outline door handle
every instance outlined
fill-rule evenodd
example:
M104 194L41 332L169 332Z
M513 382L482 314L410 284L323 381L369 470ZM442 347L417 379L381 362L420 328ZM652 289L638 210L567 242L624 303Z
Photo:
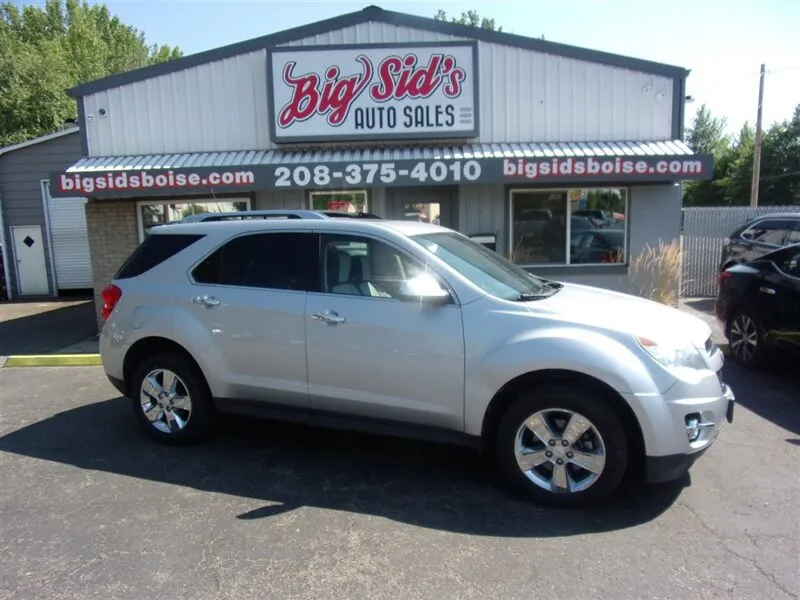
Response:
M761 286L763 287L760 287L760 291L769 295L774 295L776 294L776 290L765 286Z
M338 315L338 314L329 311L324 314L316 313L312 314L312 319L321 321L325 322L329 324L340 324L345 322L345 318Z
M204 295L206 296L198 296L192 299L195 304L200 304L204 305L208 307L218 306L221 302L213 296Z

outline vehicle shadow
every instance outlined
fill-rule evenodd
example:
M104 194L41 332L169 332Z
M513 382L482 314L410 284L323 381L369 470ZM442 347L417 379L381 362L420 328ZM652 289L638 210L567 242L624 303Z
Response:
M689 477L671 484L644 487L626 484L611 501L586 510L548 509L523 500L507 490L486 459L469 449L236 417L221 417L216 435L206 444L186 447L168 447L147 440L132 416L129 401L121 398L73 408L0 437L0 451L108 473L263 501L263 506L235 517L242 520L263 519L307 506L367 514L427 528L475 535L498 536L558 537L629 528L653 520L672 505L689 482Z
M22 316L16 316L16 310L35 303L29 302L3 302L0 306L0 356L7 356L27 354L47 354L81 342L98 333L93 299L89 296L86 300L62 307L37 311L20 311ZM46 300L36 304L46 305L50 302Z
M756 414L789 431L796 435L800 435L800 373L797 368L796 359L779 356L766 365L757 369L746 369L737 365L732 359L727 359L723 369L723 376L735 394L737 403L745 407Z

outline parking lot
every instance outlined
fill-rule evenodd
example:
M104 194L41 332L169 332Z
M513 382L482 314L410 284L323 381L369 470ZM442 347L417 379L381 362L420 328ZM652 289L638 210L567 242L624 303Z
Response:
M787 368L753 376L726 364L727 376L740 399L735 421L683 482L639 491L626 489L609 505L590 511L547 510L510 496L485 461L468 450L236 418L226 419L218 436L208 445L188 448L163 448L144 439L126 401L118 398L99 367L0 369L0 459L2 466L0 513L0 598L143 598L404 598L797 598L800 587L800 477L800 379Z

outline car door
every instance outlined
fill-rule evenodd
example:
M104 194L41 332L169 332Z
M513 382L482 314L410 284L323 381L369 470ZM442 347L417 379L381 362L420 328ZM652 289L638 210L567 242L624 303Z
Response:
M200 262L191 272L193 286L192 297L185 299L186 309L204 331L204 337L213 342L213 354L217 356L215 379L223 382L224 396L229 399L269 402L308 409L309 405L305 343L306 315L306 293L317 285L318 235L298 230L248 233L234 237Z
M314 410L464 431L464 338L460 307L452 293L446 304L428 305L402 297L401 284L425 271L425 265L394 244L373 236L339 233L321 235L322 286L319 292L309 292L306 309L308 373L311 406Z
M771 333L779 342L792 344L796 349L800 351L800 247L798 248L788 248L778 254L773 262L773 268L765 274L758 294L759 314L764 315L770 325Z

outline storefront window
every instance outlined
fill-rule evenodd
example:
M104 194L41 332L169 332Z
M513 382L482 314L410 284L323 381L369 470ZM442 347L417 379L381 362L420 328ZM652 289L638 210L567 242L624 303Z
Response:
M310 204L311 210L330 210L350 212L354 213L359 212L368 212L367 207L367 192L362 190L334 191L327 191L310 191Z
M403 220L432 223L438 225L440 224L440 205L437 203L405 203L403 210Z
M515 190L511 192L512 238L511 258L515 263L525 265L614 264L624 263L626 259L627 233L626 225L628 202L627 190L618 188L586 188L580 189L546 190Z
M250 199L206 199L167 201L160 200L156 201L142 201L137 203L137 218L139 223L140 241L146 237L149 229L154 226L176 222L190 215L213 212L237 212L250 210Z

